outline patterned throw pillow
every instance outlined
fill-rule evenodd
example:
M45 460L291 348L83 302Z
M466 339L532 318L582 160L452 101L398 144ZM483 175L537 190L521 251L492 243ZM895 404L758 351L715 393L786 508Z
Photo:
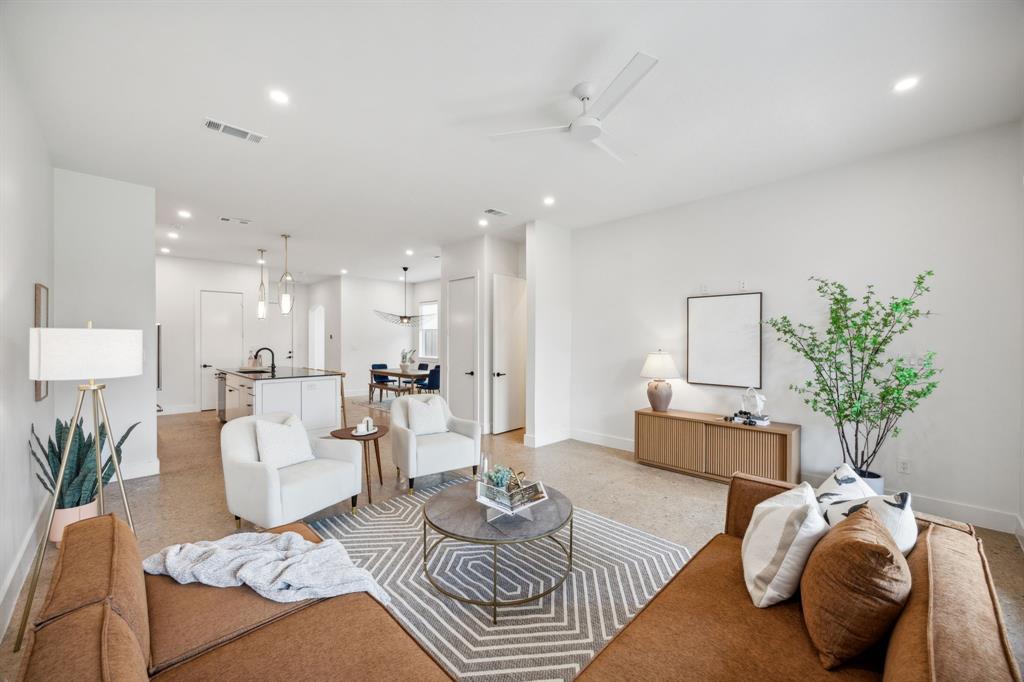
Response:
M832 473L816 490L816 498L819 504L820 511L824 514L826 508L833 503L848 500L860 499L876 495L875 491L848 465L844 463L835 469Z
M794 488L759 503L754 509L742 543L741 552L745 583L755 606L764 608L788 599L796 593L806 561L820 538L830 530L821 514L811 485L805 482Z
M824 516L830 527L835 526L860 509L867 507L873 512L877 520L883 524L892 536L901 552L906 556L914 547L918 533L917 524L911 506L911 496L909 492L901 492L890 496L873 495L865 498L835 502L826 507Z

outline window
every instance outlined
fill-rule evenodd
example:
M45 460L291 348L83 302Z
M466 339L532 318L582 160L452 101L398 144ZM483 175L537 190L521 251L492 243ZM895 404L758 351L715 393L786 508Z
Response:
M419 331L419 350L418 355L422 358L438 359L438 302L432 301L419 303L419 313L421 320Z

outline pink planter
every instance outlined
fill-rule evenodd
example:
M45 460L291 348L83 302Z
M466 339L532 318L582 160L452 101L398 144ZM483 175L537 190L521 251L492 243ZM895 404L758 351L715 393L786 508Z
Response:
M63 509L56 509L49 534L49 540L59 545L63 535L65 527L80 520L97 516L98 506L97 500L93 500L91 503L73 508Z

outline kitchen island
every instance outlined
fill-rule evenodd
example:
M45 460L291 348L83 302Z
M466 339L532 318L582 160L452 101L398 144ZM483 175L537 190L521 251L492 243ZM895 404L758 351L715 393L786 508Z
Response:
M283 412L291 413L300 417L308 433L313 436L327 435L330 431L341 427L341 373L303 368L277 367L272 371L266 368L217 369L218 387L218 414L222 423L241 416Z

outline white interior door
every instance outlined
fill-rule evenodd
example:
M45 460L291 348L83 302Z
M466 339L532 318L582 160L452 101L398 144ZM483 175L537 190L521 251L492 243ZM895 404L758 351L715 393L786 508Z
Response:
M326 369L325 364L325 311L323 306L317 305L310 309L308 315L308 349L307 366L316 369Z
M448 285L448 310L447 323L448 341L447 364L448 385L447 392L450 409L455 416L470 419L476 419L475 408L476 404L477 364L476 276L450 281Z
M525 279L503 275L494 275L493 292L492 335L492 375L490 380L492 393L492 433L500 433L525 427L526 342L527 332L527 287Z
M226 369L239 368L245 360L243 328L243 295L239 292L200 291L199 338L201 409L206 410L217 408L217 382L215 378L216 368Z

